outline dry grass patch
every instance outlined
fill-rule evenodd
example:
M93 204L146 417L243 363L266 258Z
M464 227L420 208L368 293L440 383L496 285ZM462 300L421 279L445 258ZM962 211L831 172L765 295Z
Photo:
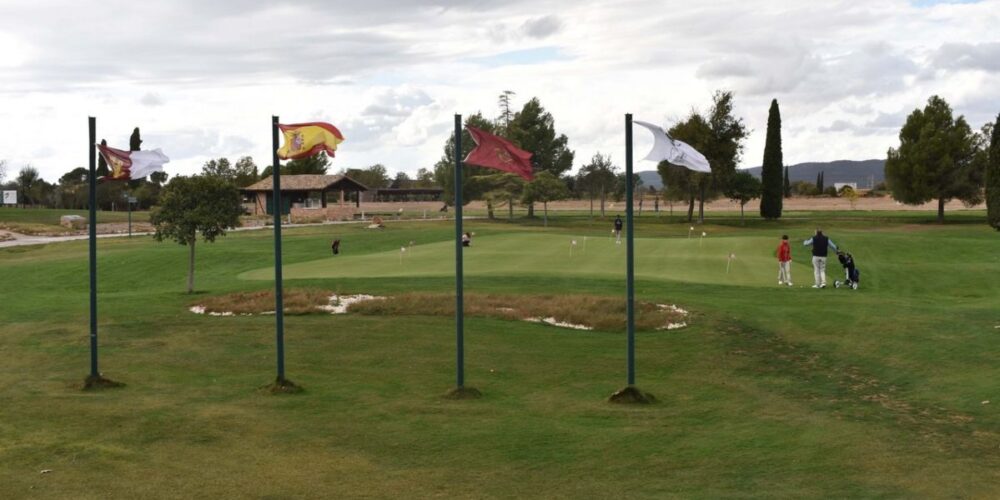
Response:
M584 326L600 330L620 330L625 328L625 303L623 299L583 295L512 295L466 294L464 298L466 316L490 317L511 320L523 320L531 318L542 320L553 318L557 322ZM409 293L391 297L387 300L359 302L348 307L350 312L369 315L418 315L455 316L455 300L452 294ZM663 307L653 303L636 302L636 329L641 330L651 330L664 329L668 324L679 325L686 321L687 313L679 308Z
M620 298L603 297L586 295L513 295L465 294L465 315L542 323L565 328L588 330L621 330L625 328L625 302ZM284 294L285 314L336 313L346 312L377 316L402 316L411 315L452 317L455 313L455 300L452 294L409 293L388 297L376 297L365 295L340 295L323 289L285 289ZM232 316L262 314L273 314L275 302L273 290L242 292L201 299L189 309L193 312L217 316ZM688 312L673 305L636 302L636 329L646 331L681 328L687 326Z
M203 312L209 314L224 314L241 315L271 313L275 312L275 297L274 290L243 292L199 299L198 304L192 304L193 308L204 308ZM308 289L283 289L283 301L285 314L304 314L321 312L320 308L329 304L329 299L332 293L326 290Z

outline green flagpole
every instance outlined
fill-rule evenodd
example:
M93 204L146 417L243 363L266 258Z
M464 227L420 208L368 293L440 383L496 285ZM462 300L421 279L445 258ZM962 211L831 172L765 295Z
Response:
M461 152L462 148L462 119L460 114L456 114L454 118L455 128L455 147L454 158L455 162L454 177L455 219L456 279L456 387L460 389L464 387L464 321L463 256L462 237L463 229L462 168Z
M626 163L626 300L627 366L627 386L612 395L609 401L617 403L649 403L656 400L653 396L640 390L635 387L635 346L634 271L634 229L633 206L634 189L633 174L632 118L632 114L625 114Z
M90 299L89 307L90 311L89 321L90 331L90 373L86 378L82 387L85 390L121 387L123 384L104 378L100 375L98 364L98 332L97 309L97 261L96 228L97 222L96 181L96 117L88 117L88 150L89 164L88 187L89 218L88 222L89 244L89 277Z
M277 373L275 382L271 387L272 392L296 392L301 389L285 377L284 343L283 296L281 229L282 204L280 188L280 161L277 153L278 147L278 130L279 116L272 116L272 171L273 187L272 204L274 219L275 286L276 347Z
M97 273L96 250L96 157L95 153L96 135L96 117L88 117L89 133L88 149L89 163L89 174L88 178L89 190L88 198L89 210L89 262L90 284L90 373L88 380L95 380L100 377L98 367L98 339L97 316Z
M633 179L632 122L632 114L626 114L626 257L627 261L626 266L627 279L626 286L627 301L626 305L627 323L627 386L635 386L635 348L634 295L634 246L633 207Z
M463 262L463 248L462 244L463 226L462 171L462 117L457 113L454 117L455 133L455 139L454 160L455 164L454 181L455 225L456 293L456 387L449 392L448 396L456 399L475 398L481 395L479 391L474 388L465 387L464 380L464 317Z

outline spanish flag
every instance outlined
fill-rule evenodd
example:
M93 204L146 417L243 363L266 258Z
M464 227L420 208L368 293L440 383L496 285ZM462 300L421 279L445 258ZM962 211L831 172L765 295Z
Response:
M299 159L309 157L324 151L332 157L337 147L344 139L340 131L331 124L320 122L299 123L301 124L278 125L284 136L284 144L277 151L278 157L287 160Z

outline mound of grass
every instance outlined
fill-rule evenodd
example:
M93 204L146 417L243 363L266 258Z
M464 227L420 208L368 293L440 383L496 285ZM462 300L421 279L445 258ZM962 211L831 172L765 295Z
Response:
M201 299L191 306L205 307L205 313L231 313L236 315L247 314L259 314L275 311L275 295L273 290L263 290L250 292L240 292ZM305 288L301 289L287 289L283 291L284 314L306 314L321 312L318 308L328 304L331 292L318 289Z
M560 322L585 326L599 330L621 330L625 328L626 305L622 297L606 297L586 295L520 295L464 294L464 310L466 316L486 317L511 320L523 320L527 318L554 318ZM436 293L407 293L391 297L387 300L359 302L350 306L349 311L366 315L393 316L408 315L455 316L455 300L453 295ZM636 302L636 329L649 331L662 329L669 324L678 324L686 321L686 314L675 309L660 307L656 304L647 302Z
M528 319L539 321L546 320L600 330L621 330L625 328L626 304L621 298L584 295L520 295L466 294L465 299L465 315L470 316L522 321ZM349 305L348 312L371 316L438 316L453 317L455 313L454 295L438 293L414 293L394 295L383 300L364 300ZM242 315L273 312L275 303L273 290L240 292L202 299L192 306L203 307L206 313ZM636 329L646 331L664 329L669 325L679 326L688 323L687 312L673 306L658 305L650 302L636 302ZM333 292L320 289L286 289L283 296L286 314L310 314L327 313L322 308L327 305Z

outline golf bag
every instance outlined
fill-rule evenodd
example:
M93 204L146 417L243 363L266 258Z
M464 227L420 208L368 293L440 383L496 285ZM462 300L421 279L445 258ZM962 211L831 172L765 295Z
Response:
M851 254L844 252L838 252L838 259L844 268L845 272L845 281L836 280L834 284L836 288L840 288L842 285L847 287L849 289L858 289L860 282L860 271L856 266L853 258Z

